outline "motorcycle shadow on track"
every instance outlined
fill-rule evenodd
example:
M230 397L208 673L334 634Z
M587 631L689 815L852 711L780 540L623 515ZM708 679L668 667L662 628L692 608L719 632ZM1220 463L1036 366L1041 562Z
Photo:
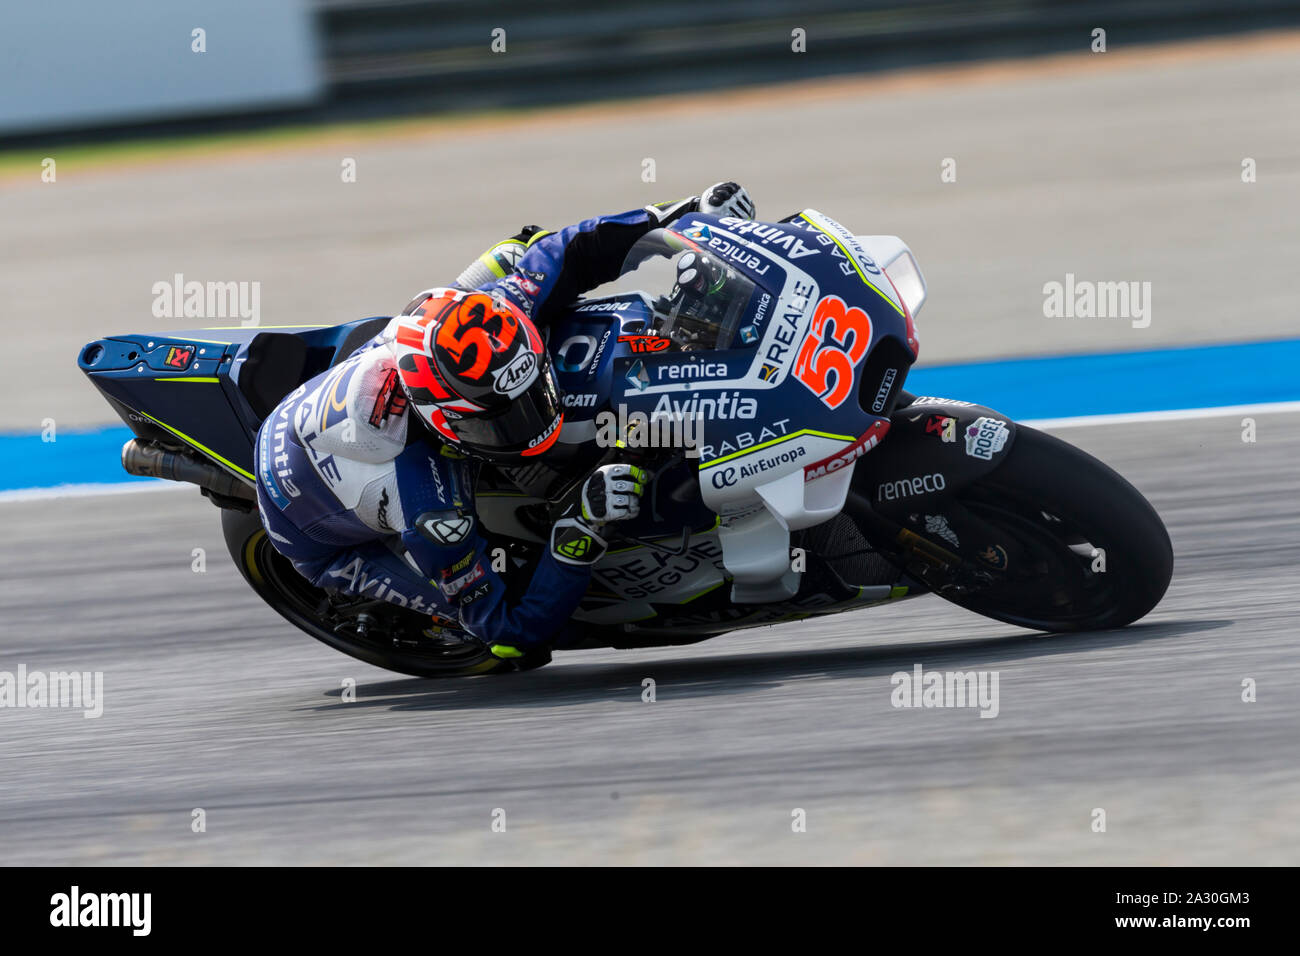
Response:
M342 702L342 689L331 690L326 696L341 699L309 708L318 711L376 707L399 711L445 711L532 707L549 709L601 701L639 703L644 678L655 679L658 698L664 701L747 693L773 688L788 680L821 677L860 679L881 678L913 667L976 670L1033 658L1178 638L1235 624L1229 620L1180 620L1129 626L1121 629L1067 634L1022 633L982 639L802 650L618 663L552 665L536 671L489 678L434 680L415 678L382 681L357 686L355 701Z

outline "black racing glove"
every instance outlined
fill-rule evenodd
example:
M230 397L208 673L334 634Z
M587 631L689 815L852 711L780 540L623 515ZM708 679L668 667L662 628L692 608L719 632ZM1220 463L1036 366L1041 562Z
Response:
M598 530L606 523L634 518L639 514L640 498L650 477L644 469L628 464L608 464L596 469L557 504L552 514L551 553L561 563L578 566L588 566L595 563L605 552L607 543Z

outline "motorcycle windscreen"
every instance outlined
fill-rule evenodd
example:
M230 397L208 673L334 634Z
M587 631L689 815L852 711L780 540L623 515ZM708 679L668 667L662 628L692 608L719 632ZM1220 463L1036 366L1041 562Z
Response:
M626 257L622 276L616 284L620 289L640 291L650 308L651 318L646 333L671 339L677 349L695 351L743 347L754 343L739 333L756 297L756 286L751 280L688 238L666 229L656 229L640 239Z

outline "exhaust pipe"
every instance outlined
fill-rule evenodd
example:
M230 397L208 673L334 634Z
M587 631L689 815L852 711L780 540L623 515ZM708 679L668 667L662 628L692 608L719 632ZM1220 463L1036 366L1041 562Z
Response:
M245 482L216 466L179 452L171 451L157 445L133 438L122 447L122 466L129 474L191 483L211 490L220 495L252 502L256 501L256 491Z

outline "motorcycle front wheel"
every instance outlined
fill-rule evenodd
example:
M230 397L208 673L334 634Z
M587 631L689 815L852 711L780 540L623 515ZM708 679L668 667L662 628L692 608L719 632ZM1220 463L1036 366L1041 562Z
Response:
M879 517L863 516L882 555L922 580L944 599L986 617L1032 629L1058 632L1121 628L1145 616L1162 598L1172 577L1172 545L1162 520L1142 494L1114 470L1084 452L1046 433L1020 425L1012 445L999 467L962 490L951 503L955 516L980 529L980 534L963 534L961 547L918 529L882 537ZM859 513L871 507L868 498L855 493L851 504ZM945 559L943 555L960 557L959 564Z

